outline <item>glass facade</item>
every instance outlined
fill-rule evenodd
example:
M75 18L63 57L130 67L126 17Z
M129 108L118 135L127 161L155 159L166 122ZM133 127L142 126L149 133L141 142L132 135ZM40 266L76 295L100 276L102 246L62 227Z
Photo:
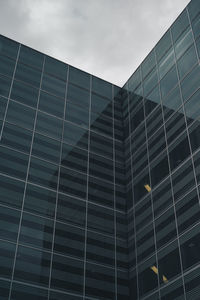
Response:
M199 205L200 157L199 111L200 79L200 4L198 0L192 0L127 82L123 89L0 35L0 300L96 300L100 299L131 300L199 300L200 278L200 209Z

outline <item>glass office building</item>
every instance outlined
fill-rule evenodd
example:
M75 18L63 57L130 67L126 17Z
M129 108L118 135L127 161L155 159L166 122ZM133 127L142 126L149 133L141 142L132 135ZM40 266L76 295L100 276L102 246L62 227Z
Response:
M200 146L200 63L200 1L192 0L123 87L121 88L2 36L0 38L0 300L109 300L199 300L200 290Z

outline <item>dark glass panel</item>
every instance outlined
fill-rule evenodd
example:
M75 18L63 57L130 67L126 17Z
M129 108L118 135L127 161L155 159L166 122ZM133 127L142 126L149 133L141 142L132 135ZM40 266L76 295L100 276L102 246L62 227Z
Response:
M85 258L84 257L85 235L85 230L80 229L66 224L62 224L58 222L56 222L55 232L54 247L54 253L56 253L68 256L77 257L81 259Z
M107 99L102 97L95 94L92 94L91 107L91 111L99 115L104 115L104 116L112 118L112 102Z
M176 211L179 234L186 230L188 229L200 220L200 212L199 201L196 189L195 189L189 193L185 196L178 202L176 204Z
M144 118L144 113L143 102L141 102L134 111L134 112L135 113L130 115L130 120L131 132L132 132L143 122Z
M72 104L74 103L68 102L67 103L66 110L66 114L65 118L66 120L76 124L85 128L88 128L89 120L89 111L86 109L79 106Z
M4 120L2 119L4 119L7 103L7 99L0 96L0 119Z
M181 134L185 129L186 131L186 125L184 116L183 109L181 109L173 115L166 123L165 127L166 129L166 133L168 145Z
M0 147L0 171L10 176L16 176L17 178L24 179L26 178L27 167L28 163L28 156L12 150L2 147Z
M127 238L127 221L126 214L122 213L117 211L116 214L116 235L118 238L125 239Z
M75 296L70 294L62 293L58 292L50 291L50 296L49 300L67 300L65 299L70 300L82 300L82 297L80 296Z
M91 113L90 129L96 132L110 137L111 139L113 136L113 120L104 116L100 115L99 117L99 115L95 113Z
M106 268L102 266L92 265L94 264L87 263L86 266L86 295L92 297L100 299L112 299L112 300L116 299L115 296L115 271L114 269Z
M94 230L105 233L105 232L108 233L113 234L114 232L114 214L113 210L109 209L89 203L88 206L88 228Z
M40 185L43 185L50 188L56 189L57 185L58 166L53 164L51 164L33 157L32 156L30 164L29 175L28 180L32 182L36 183Z
M24 212L23 214L21 228L20 232L19 243L24 244L31 246L30 245L36 248L41 248L42 250L49 249L49 251L52 247L53 221L26 213Z
M72 124L68 122L64 122L64 133L63 138L64 142L65 142L71 145L75 146L85 149L89 148L88 147L88 130Z
M42 69L44 57L43 54L37 51L23 45L21 45L19 57L19 62L21 62L25 64L32 65L34 67L38 67L36 68Z
M165 136L164 127L161 127L157 132L156 134L152 136L153 137L149 139L148 142L149 158L150 162L160 154L166 147L166 143ZM142 158L146 157L145 160L147 160L146 153L145 156ZM141 153L142 149L140 152Z
M185 111L187 122L188 125L192 123L195 119L198 123L199 122L200 112L200 103L199 99L200 95L200 90L199 90L195 92L191 97L185 104Z
M61 99L57 97L51 95L42 91L41 91L40 95L39 104L39 109L48 113L56 116L61 118L63 117L64 107L64 99Z
M48 73L52 75L60 78L64 80L68 79L67 78L67 74L68 66L64 63L60 61L55 59L48 56L45 57L44 72L47 73Z
M35 285L48 286L49 278L50 257L50 253L44 252L37 250L20 246L19 245L18 249L15 268L14 279L14 280L18 280L24 282L35 284Z
M143 62L142 61L141 67L143 78L145 77L154 66L156 63L155 58L155 54L153 49L148 55Z
M150 224L137 233L137 254L138 262L140 262L153 254L155 250L155 242L154 235L153 224Z
M181 273L180 257L179 254L178 246L177 242L173 242L158 253L159 268L159 272L160 284L163 285L167 283L170 280Z
M199 88L200 84L199 77L200 79L200 68L198 64L197 66L195 66L191 72L185 77L181 83L182 92L183 100L186 100Z
M146 121L147 127L147 132L149 138L153 133L154 135L154 132L158 130L158 128L162 126L163 124L163 119L161 106L158 106L153 112L147 119L147 123Z
M180 196L190 189L195 185L194 174L191 160L189 160L180 168L172 175L172 180L174 194L175 200L176 202ZM181 150L182 152L182 149Z
M11 82L11 78L7 78L7 77L0 76L0 95L7 97L8 97L10 89Z
M0 300L7 300L9 298L10 282L4 280L0 280L0 289L1 291Z
M171 186L170 179L165 179L167 180L163 181L161 185L153 191L152 195L153 197L153 202L154 212L155 216L157 216L168 207L171 205L172 205L173 200L172 199L172 191Z
M92 90L97 93L106 97L110 99L112 98L112 84L108 82L97 77L93 76L92 79Z
M116 209L124 211L126 211L126 193L125 186L123 185L116 185L115 188L115 201Z
M169 155L171 170L172 170L182 163L190 154L190 150L188 140L188 138L186 134L183 134L182 136L169 147Z
M64 222L70 223L84 227L85 225L86 204L85 202L69 196L61 194L58 195L57 215L57 220L60 220Z
M115 261L115 252L114 244L115 246L114 238L108 237L101 234L95 233L88 231L87 236L87 260L95 262L99 264L107 265L112 266L114 267Z
M100 135L94 134L96 133L91 132L90 139L90 149L91 151L101 155L104 156L105 156L111 159L113 158L113 143L112 139L107 138Z
M29 153L32 139L32 132L25 129L23 129L15 125L12 125L6 122L5 123L4 128L2 136L1 143L2 144L15 149L18 150Z
M1 277L7 278L11 279L13 266L15 251L15 245L13 244L1 241L0 242L0 261Z
M167 154L166 151L158 157L157 158L157 159L152 162L150 166L151 168L151 181L152 187L153 187L159 183L161 181L169 174L169 170Z
M188 27L189 27L189 21L187 13L187 12L186 8L179 16L173 24L171 28L173 40L176 41L176 40L184 30Z
M180 93L180 89L178 85L177 87L170 92L167 97L164 98L162 102L163 106L164 119L167 120L171 114L172 115L182 104L181 96Z
M51 136L58 139L61 139L62 133L63 121L59 119L41 112L38 112L37 119L36 127L36 131L40 132L47 135Z
M176 238L177 234L176 233L176 226L175 221L174 210L175 209L171 208L169 209L157 219L155 221L156 238L157 242L157 248L159 248L168 243L172 240Z
M6 240L15 241L16 243L18 232L18 230L20 218L20 211L15 210L0 206L0 238Z
M113 182L113 161L97 155L91 153L90 155L89 162L90 162L89 167L89 174L93 176Z
M139 203L138 204L135 209L135 218L136 230L138 231L148 224L149 223L153 221L152 218L153 218L152 213L152 208L151 197L149 196L144 199L144 200Z
M200 152L197 152L194 156L194 161L195 171L197 182L198 184L200 181Z
M145 143L146 140L145 127L143 124L138 128L137 129L131 137L131 139L132 153L136 151L143 143ZM155 115L154 118L155 120Z
M65 192L73 196L77 196L83 198L87 197L86 196L87 179L85 174L82 174L71 170L66 168L61 167L60 174L59 190L63 192Z
M141 82L141 70L139 66L137 69L131 76L128 80L128 82L126 84L125 88L127 88L129 92L131 92L135 90Z
M192 152L195 152L200 146L200 134L199 136L200 130L200 126L199 121L195 121L189 129L189 134L190 142L192 150Z
M198 14L199 14L200 11L199 2L198 0L192 0L188 5L188 9L191 20L192 19Z
M192 67L193 65L197 63L197 59L196 52L194 45L192 45L179 60L177 63L179 74L180 80L185 76Z
M155 290L157 288L158 284L158 280L157 275L153 270L155 270L157 269L155 259L155 257L152 257L144 263L140 265L138 269L139 275L138 282L139 280L139 289L140 297L146 294L151 291Z
M47 300L48 298L48 291L34 286L34 287L17 283L13 283L11 296L11 300L28 300L26 299L33 300Z
M198 37L200 33L200 19L198 14L197 16L194 20L193 19L191 23L193 31L193 32L195 39L198 38Z
M147 195L148 191L147 186L151 184L150 183L149 173L148 169L144 169L144 170L140 175L135 178L134 187L134 202L137 203L143 196Z
M184 291L182 283L182 281L181 279L174 282L166 287L162 289L161 290L161 300L167 300L171 299L176 300L180 300L184 299Z
M118 270L117 275L117 299L120 300L129 300L129 283L128 272L122 272Z
M182 235L180 239L181 249L182 259L183 265L183 269L185 270L195 265L199 264L200 258L199 254L200 248L200 226L198 223L198 225L194 227L189 231L183 235Z
M0 202L8 206L19 208L21 207L23 198L24 190L24 182L20 181L7 177L0 175Z
M137 299L138 294L137 283L137 275L135 270L134 270L129 273L130 280L129 278L129 294L131 299ZM142 279L141 281L141 294L142 292L142 288L143 290L142 284L143 286ZM149 288L146 285L147 289ZM144 276L145 278L145 274L143 274Z
M62 155L61 164L66 167L80 171L86 173L87 171L88 156L88 152L81 149L75 147L71 145L63 144L62 149Z
M134 248L133 250L130 246L129 248L131 248L130 254L129 254L128 250L128 244L127 242L123 240L117 239L116 242L116 260L118 269L121 268L125 270L127 270L128 265L129 261L131 261L130 266L131 268L134 264L135 266L135 257ZM134 262L133 260L134 258ZM130 255L130 258L129 256Z
M23 104L25 104L31 106L35 108L37 106L38 96L38 89L35 88L31 86L25 84L19 81L14 80L12 88L11 97L11 99L15 100Z
M15 61L14 61L11 59L7 57L3 56L0 55L0 72L3 76L4 75L12 77L13 75L14 70L15 66Z
M113 189L114 189L113 184L109 183L107 183L98 179L91 177L89 177L88 192L88 198L89 200L98 204L107 206L113 208L114 204L114 200Z
M42 135L35 133L34 138L32 149L32 155L36 156L40 158L54 162L59 163L60 157L60 142Z
M69 83L68 86L67 95L67 99L71 101L72 101L73 104L81 105L82 106L86 108L84 109L88 109L89 107L90 99L90 95L89 91L86 90Z
M115 184L120 185L124 185L124 187L126 183L125 178L125 167L124 165L117 162L115 162Z
M18 63L15 75L15 79L20 80L27 83L32 85L38 88L40 87L41 76L41 72L28 66Z
M0 53L4 55L12 57L14 59L16 59L18 51L19 45L19 43L13 41L3 36L0 36Z
M31 108L29 108L21 104L17 103L13 101L9 101L8 110L7 114L6 121L10 122L25 128L30 129L32 130L34 125L35 115L35 110Z
M200 273L199 266L198 268L189 273L190 274L185 275L184 282L185 280L185 284L186 296L187 300L198 300L200 292L200 283L199 285L200 279Z
M91 75L76 68L71 66L69 66L69 81L78 85L84 88L90 89L90 77Z
M147 98L144 98L145 112L145 114L146 116L151 113L154 109L155 108L157 107L160 102L160 94L158 85L157 85L150 94L145 97Z
M77 294L82 294L83 288L83 269L84 265L83 261L77 260L70 258L62 256L56 255L54 254L53 258L52 271L51 284L51 288L62 290L70 292L73 292Z
M42 89L59 97L64 98L65 98L66 84L65 82L59 79L46 74L43 75L42 84Z
M42 188L31 184L27 184L26 192L25 197L24 210L27 210L34 213L46 216L54 217L55 206L56 198L56 193L53 191Z
M178 83L178 79L176 69L174 66L165 76L160 82L161 92L162 98L164 98L174 86Z

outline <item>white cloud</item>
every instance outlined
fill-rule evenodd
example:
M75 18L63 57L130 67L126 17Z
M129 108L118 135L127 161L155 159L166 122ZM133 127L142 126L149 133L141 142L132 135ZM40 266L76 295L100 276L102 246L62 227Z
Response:
M1 0L0 23L1 33L20 42L100 77L116 84L121 85L125 82L145 57L182 10L188 4L189 0L168 0L164 1L156 0L77 0L16 0Z

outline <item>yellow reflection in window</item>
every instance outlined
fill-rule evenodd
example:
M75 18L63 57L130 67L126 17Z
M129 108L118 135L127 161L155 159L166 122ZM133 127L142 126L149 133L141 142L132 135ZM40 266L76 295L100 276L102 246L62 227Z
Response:
M150 192L151 192L151 186L150 188L149 184L145 184L144 186L147 191Z

